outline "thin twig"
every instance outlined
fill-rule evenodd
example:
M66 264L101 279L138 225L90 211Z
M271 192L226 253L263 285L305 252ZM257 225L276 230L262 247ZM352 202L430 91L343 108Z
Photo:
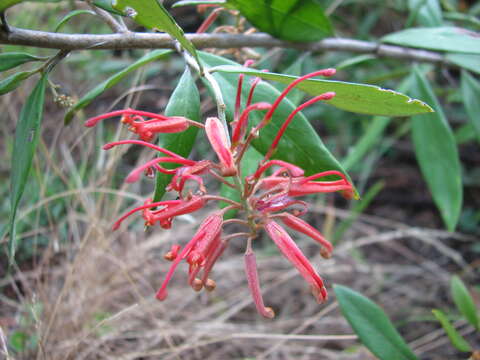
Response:
M380 57L393 58L423 62L440 63L452 66L457 66L449 63L441 53L398 46L394 46L345 38L327 38L318 42L308 43L296 43L283 41L262 33L252 34L235 34L214 33L210 34L186 34L187 38L198 48L215 48L222 49L231 48L252 47L275 48L273 47L294 48L309 51L342 51L356 53L369 53ZM122 34L63 34L22 29L11 27L9 33L0 32L0 43L6 44L30 46L44 48L79 50L80 49L118 49L141 48L145 49L162 48L175 48L174 42L168 34L130 32Z
M111 14L104 10L94 5L91 0L89 0L88 3L92 10L116 33L124 33L129 31L128 29L123 22L118 22Z

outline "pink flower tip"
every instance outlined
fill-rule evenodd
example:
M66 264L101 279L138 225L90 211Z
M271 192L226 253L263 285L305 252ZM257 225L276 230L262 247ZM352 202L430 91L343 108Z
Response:
M157 292L156 297L156 299L160 301L161 301L165 300L168 294L167 290L165 289L161 289Z
M222 124L218 118L214 117L209 117L206 121L205 126L205 130L210 143L212 147L220 161L221 172L223 176L232 176L236 175L237 171L234 161L232 153L229 146L225 131Z
M329 100L333 98L336 94L335 92L327 92L323 94L323 100Z
M95 118L94 118L87 120L84 124L85 127L91 127L95 126L97 122Z
M336 74L336 69L334 68L328 68L323 70L322 75L328 77L332 76Z
M140 172L132 172L131 174L126 177L125 182L128 183L133 183L138 181L140 177Z

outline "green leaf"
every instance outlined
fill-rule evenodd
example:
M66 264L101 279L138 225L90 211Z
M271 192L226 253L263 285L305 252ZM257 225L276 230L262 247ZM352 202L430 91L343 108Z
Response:
M303 69L306 58L304 55L292 63L289 67L282 71L282 74L289 75L297 76L301 76L303 73L302 69ZM303 92L297 89L292 89L287 96L290 101L295 105L298 106L301 102L305 95ZM289 85L280 83L276 83L272 85L281 92Z
M78 15L85 14L96 15L95 12L94 12L90 10L76 10L70 12L61 19L59 23L55 26L54 32L58 32L65 23L66 23L72 18Z
M40 132L40 125L43 114L44 101L48 75L44 73L27 99L21 111L19 120L16 128L12 159L10 198L11 204L9 223L10 235L8 247L10 263L13 263L16 245L16 215L18 206L23 194Z
M280 39L298 42L310 42L319 40L333 34L332 26L322 7L314 0L259 0L255 1L247 0L227 0L227 4L231 5L240 11L243 16L253 25L260 30Z
M453 53L449 53L444 57L450 62L466 69L475 73L480 74L480 55L465 54Z
M346 68L360 64L366 62L366 61L375 60L377 59L376 56L369 54L364 54L362 55L361 55L350 57L341 62L334 66L337 70L342 70Z
M412 134L417 160L421 168L422 174L428 185L436 205L439 209L444 222L450 231L454 230L460 215L462 204L462 183L461 170L458 152L454 136L440 105L424 75L415 67L413 72L412 93L428 102L435 109L435 113L412 117Z
M359 293L347 287L339 285L334 285L334 290L343 314L352 327L355 332L359 337L362 343L377 357L382 360L419 360L411 350L397 331L383 310L373 302Z
M478 330L480 330L479 321L476 307L474 301L465 285L462 281L458 276L453 276L451 280L451 291L453 299L457 307L462 314L468 321L468 322Z
M411 47L450 52L480 54L480 34L464 29L456 27L437 27L435 28L413 28L404 30L390 34L382 38L382 42Z
M263 158L263 155L258 152L254 147L250 147L245 153L240 164L241 168L241 172L243 181L248 174L254 173L257 169L260 162ZM220 194L222 196L238 202L241 200L240 193L236 190L222 183ZM233 218L238 211L233 209L226 212L224 216L225 220ZM220 206L223 208L229 205L231 205L221 201Z
M461 80L461 92L463 101L466 111L471 123L473 126L477 135L477 140L478 138L480 142L480 82L479 82L465 71L462 71Z
M408 0L408 6L411 12L410 16L415 20L417 20L418 24L428 27L437 27L442 25L442 11L438 0Z
M182 29L158 0L112 0L112 6L116 9L122 11L125 15L130 17L140 24L149 29L167 32L167 33L180 42L184 49L188 51L198 62L197 52L193 44L186 38Z
M165 115L170 116L182 116L198 122L201 118L200 105L200 96L189 69L187 68L181 78L170 98L165 111ZM194 145L198 131L197 127L192 126L185 131L180 133L164 134L160 134L159 139L159 145L184 157L188 157ZM154 201L160 201L165 193L165 187L170 183L172 176L167 174L157 173ZM175 164L162 164L163 167L171 169L177 167Z
M346 170L350 170L356 164L360 163L367 152L375 146L376 146L378 142L382 140L383 134L388 125L392 119L388 117L376 116L371 121L366 131L358 141L351 148L348 154L342 162ZM407 91L410 86L411 77L407 77L398 87L397 90L402 93Z
M15 73L0 81L0 96L5 94L14 90L26 79L35 73L37 71L25 71L23 72Z
M367 152L379 142L382 138L383 133L387 127L391 120L391 118L385 117L375 117L369 124L367 131L361 137L350 150L347 156L343 161L344 167L349 171L354 165L359 163Z
M225 0L180 0L182 1L178 1L171 7L178 7L192 5L196 6L199 5L206 5L204 4L211 5L218 5L224 7L225 7L227 1Z
M313 96L319 95L325 92L332 91L336 93L335 97L326 103L347 111L366 114L390 116L406 116L427 113L433 111L430 106L419 100L413 99L403 94L391 90L383 89L377 86L345 82L328 80L307 79L299 84L295 87ZM217 66L214 71L229 73L242 73L257 76L267 80L277 81L288 85L298 77L250 69L240 66Z
M340 164L325 146L303 114L299 113L290 124L280 142L274 157L295 164L304 169L307 175L327 170L337 170L347 174ZM271 123L261 130L259 137L252 143L258 152L265 154L268 150L274 137L285 120L295 107L288 99L284 99L274 113ZM232 120L235 98L238 76L226 73L217 73L213 75L219 84L227 107L227 117ZM280 93L273 86L261 81L257 86L253 98L253 103L260 102L266 102L273 103ZM206 53L199 52L200 57L204 63L210 67L228 64L233 65L235 63L224 58ZM249 119L251 126L260 122L265 113L256 111L251 113ZM246 100L250 87L244 85L241 99ZM249 83L245 80L244 84Z
M32 55L25 53L13 52L4 53L0 54L0 72L14 68L28 62L45 60L45 58L40 57Z
M431 311L433 314L440 323L447 334L452 345L460 351L465 352L470 352L472 351L471 347L467 341L459 334L450 322L445 314L439 310L435 309Z
M77 111L87 106L98 96L121 81L127 75L141 67L149 63L160 59L171 53L171 50L155 50L148 53L121 71L115 74L88 92L69 110L65 116L65 123L68 124L72 119Z
M110 0L96 0L92 3L96 6L113 14L120 15L124 15L122 12L117 10L112 7L112 1Z

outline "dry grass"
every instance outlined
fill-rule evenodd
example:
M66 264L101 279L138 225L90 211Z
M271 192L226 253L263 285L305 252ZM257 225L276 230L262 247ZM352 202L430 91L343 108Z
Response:
M34 227L25 237L40 233L51 238L48 247L36 253L30 265L1 280L2 289L9 289L0 297L2 322L1 345L15 330L38 339L38 345L19 354L10 351L10 359L341 359L374 359L359 343L345 319L341 316L332 290L328 304L319 306L309 294L307 285L266 239L256 244L263 292L267 304L275 309L277 316L274 320L264 320L255 311L244 277L241 241L233 242L213 271L218 288L212 293L194 293L186 284L186 277L181 267L170 287L166 302L157 302L153 296L170 264L161 258L173 242L186 243L205 214L195 215L195 223L177 222L171 231L154 230L144 234L138 226L111 233L111 222L134 200L140 203L139 186L115 188L111 185L117 173L126 174L126 170L119 166L120 150L99 155L93 131L86 131L78 122L66 129L58 128L62 112L49 106L49 119L44 124L43 143L37 157L38 170L48 178L58 178L65 186L64 190L52 195L46 196L47 180L39 190L42 198L21 210L20 221L40 209L47 218L54 204L62 201L66 208L62 218L67 223L68 235L59 232L59 224L52 220L44 227ZM469 266L453 245L476 240L472 237L423 228L413 228L379 217L363 215L359 217L338 245L332 259L324 260L319 256L317 247L306 239L299 239L299 243L326 280L330 290L333 283L345 284L365 294L383 306L422 359L452 359L455 355L437 324L426 320L432 308L452 308L448 295L448 282L452 273L462 271L468 276ZM320 205L312 210L311 220L319 225L327 217L327 224L349 216L348 212ZM1 98L11 123L4 127L5 135L12 132L23 95L12 95ZM461 321L455 325L468 336L474 330ZM127 105L135 106L138 94L128 94ZM87 165L92 169L87 178L78 169ZM142 152L138 161L151 155ZM143 86L140 75L135 86Z

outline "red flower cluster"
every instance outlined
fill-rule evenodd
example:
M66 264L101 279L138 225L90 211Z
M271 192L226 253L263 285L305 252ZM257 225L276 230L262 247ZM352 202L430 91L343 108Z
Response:
M321 255L326 258L331 256L332 246L320 233L301 218L307 211L307 203L297 198L309 194L341 191L345 197L350 198L354 192L352 185L342 173L332 170L308 176L304 176L304 170L293 164L277 159L271 160L286 129L297 113L317 101L330 99L336 94L329 92L319 95L296 108L285 121L272 142L271 146L255 172L249 175L241 174L241 161L252 140L258 136L263 127L267 126L281 101L301 81L316 76L330 76L335 73L335 69L325 69L299 78L291 83L280 95L273 104L262 102L252 104L253 93L260 79L256 78L251 85L245 108L241 111L241 95L244 75L239 76L234 118L231 124L232 136L217 117L206 118L205 125L182 117L168 117L152 113L129 109L111 112L88 120L85 126L94 126L100 120L115 116L122 116L122 122L129 125L129 130L137 134L141 140L127 140L110 143L104 146L105 151L122 144L135 144L149 147L162 155L133 170L127 177L126 182L136 182L143 172L152 173L156 171L173 176L166 190L178 194L178 199L155 202L148 198L144 204L128 212L115 222L113 229L118 229L122 222L133 213L142 212L146 227L158 224L165 229L171 228L173 219L180 215L192 213L203 208L211 201L225 201L228 206L209 215L202 223L193 238L184 247L175 243L164 258L173 262L156 296L160 301L167 297L167 286L180 262L187 261L189 268L188 283L196 291L205 290L212 291L216 284L209 276L213 266L233 238L246 237L245 269L249 286L258 312L269 319L274 316L273 310L265 306L262 298L252 242L263 228L285 257L291 262L310 285L314 296L320 304L327 299L327 292L320 276L280 223L291 229L309 236L321 246ZM218 162L206 160L194 161L150 143L155 134L185 131L189 126L196 126L205 130L206 136L218 158ZM203 179L207 174L238 191L242 201L238 202L208 193ZM245 225L247 231L233 234L224 234L223 227L231 222ZM267 111L262 120L255 126L249 126L249 114L253 111ZM243 218L224 220L225 212L232 209L239 211ZM171 170L161 166L166 163L178 164L178 168ZM328 176L336 176L339 180L317 181ZM195 186L197 191L186 190L186 182Z

